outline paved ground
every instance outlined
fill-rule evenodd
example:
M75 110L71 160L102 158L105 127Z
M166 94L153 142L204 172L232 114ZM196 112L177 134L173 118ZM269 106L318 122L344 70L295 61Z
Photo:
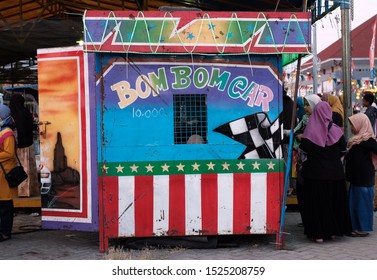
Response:
M203 238L174 240L176 243L185 244L192 248L185 248L181 246L170 246L170 248L150 245L141 249L124 249L125 245L134 247L139 242L129 242L134 240L118 240L112 243L108 253L99 253L98 233L93 233L57 230L40 230L40 217L34 213L16 213L12 240L0 243L0 259L7 260L92 260L115 259L153 259L186 260L205 259L214 260L218 259L225 260L321 260L377 260L377 233L372 233L367 237L345 237L339 238L334 241L329 241L319 244L312 242L303 235L303 229L297 226L299 219L299 213L289 210L286 214L286 245L284 250L276 250L275 243L275 236L236 236L229 238L221 238L207 242ZM198 244L203 244L216 249L192 249ZM156 238L147 240L149 244L161 240ZM375 213L375 225L377 225L377 213Z

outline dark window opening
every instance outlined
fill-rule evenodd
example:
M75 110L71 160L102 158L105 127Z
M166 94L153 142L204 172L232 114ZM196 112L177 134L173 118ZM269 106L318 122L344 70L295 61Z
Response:
M174 113L174 144L202 144L207 143L207 109L206 94L183 94L179 95L173 95Z

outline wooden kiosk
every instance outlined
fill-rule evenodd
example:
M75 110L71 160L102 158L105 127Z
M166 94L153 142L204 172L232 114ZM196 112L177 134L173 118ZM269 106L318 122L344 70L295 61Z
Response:
M110 238L131 237L259 234L278 234L284 189L284 163L281 150L282 128L282 68L287 59L294 59L294 55L309 53L310 35L310 13L207 12L87 11L84 17L85 42L83 47L44 49L38 52L40 103L41 118L51 123L45 141L41 143L41 159L52 173L52 185L56 192L46 199L42 213L42 227L47 228L63 228L100 231L100 251L107 250Z

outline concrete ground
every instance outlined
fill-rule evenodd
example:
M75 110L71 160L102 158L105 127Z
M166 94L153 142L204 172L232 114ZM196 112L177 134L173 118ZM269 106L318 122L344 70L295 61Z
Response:
M342 237L332 241L326 241L322 244L317 244L306 238L303 233L303 228L296 225L301 221L298 211L291 210L286 212L285 230L286 244L284 249L276 250L274 235L261 235L222 237L210 239L208 243L206 238L199 238L175 240L164 240L156 238L141 241L137 239L116 240L110 243L109 251L105 253L99 253L99 238L98 233L82 232L59 230L41 230L40 225L40 217L37 212L17 212L14 220L13 235L11 240L0 242L0 260L86 260L129 259L137 260L144 259L156 260L160 259L173 260L256 260L377 260L377 233L373 232L367 237ZM198 249L200 243L208 247L204 249ZM138 246L145 241L150 245L148 246ZM377 213L375 213L375 232L377 223ZM174 246L178 244L184 244L187 246ZM165 246L161 245L163 240Z

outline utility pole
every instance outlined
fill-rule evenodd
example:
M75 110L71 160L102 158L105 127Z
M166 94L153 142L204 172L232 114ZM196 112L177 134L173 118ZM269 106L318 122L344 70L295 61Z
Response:
M351 83L351 56L350 21L350 0L337 0L340 4L341 14L341 18L342 50L342 66L343 78L344 112L344 134L347 141L351 136L351 132L350 125L348 121L348 117L352 115L353 111L352 110Z
M313 35L312 49L313 55L313 94L318 94L318 64L317 45L317 26L316 28L317 23L315 23L312 25Z

